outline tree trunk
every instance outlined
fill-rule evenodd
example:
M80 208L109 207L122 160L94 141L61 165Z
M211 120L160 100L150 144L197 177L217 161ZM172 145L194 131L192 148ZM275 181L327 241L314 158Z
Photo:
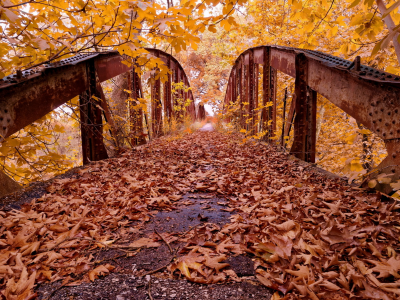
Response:
M116 136L119 145L124 145L125 138L127 138L129 134L129 128L127 128L128 112L128 105L126 100L129 98L129 94L124 90L129 90L128 77L128 72L123 74L122 74L115 77L111 80L113 81L110 86L112 89L111 93L108 95L108 99L110 106L111 111L114 117Z
M396 55L399 63L400 65L400 45L398 41L399 33L396 33L393 37L393 43L395 50ZM390 15L389 13L383 20L390 32L392 32L396 25ZM382 15L385 14L386 10L386 5L383 0L376 0L377 4L379 10Z

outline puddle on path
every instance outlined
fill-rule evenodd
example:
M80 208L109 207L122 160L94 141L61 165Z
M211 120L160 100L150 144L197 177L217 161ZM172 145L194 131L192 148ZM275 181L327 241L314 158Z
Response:
M151 232L155 229L159 232L166 232L170 233L175 232L184 232L201 223L214 223L222 226L225 224L230 222L230 217L233 213L222 211L225 207L223 204L228 202L223 198L219 198L214 195L205 193L196 193L194 194L190 193L185 195L182 199L176 202L175 205L179 209L168 212L164 211L158 212L150 223L146 225L143 232L145 235ZM184 205L181 203L186 203L189 201L194 204L188 205ZM210 198L201 198L203 197L212 197Z

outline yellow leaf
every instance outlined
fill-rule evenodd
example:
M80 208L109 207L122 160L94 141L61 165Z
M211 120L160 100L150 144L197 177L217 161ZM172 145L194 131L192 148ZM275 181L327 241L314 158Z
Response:
M397 68L392 66L388 66L386 69L386 72L398 75L400 74L400 68Z
M390 185L394 191L400 190L400 180L397 181L393 183L390 183Z

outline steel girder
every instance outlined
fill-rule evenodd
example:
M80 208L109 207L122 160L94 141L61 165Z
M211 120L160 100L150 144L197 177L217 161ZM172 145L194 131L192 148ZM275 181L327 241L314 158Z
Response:
M248 78L242 78L242 71L251 62L250 57L254 57L254 63L263 65L263 106L272 101L272 107L262 110L261 117L261 129L270 131L269 135L275 131L276 108L274 108L276 79L271 76L271 72L280 71L296 78L295 96L289 115L289 119L293 118L295 111L297 116L295 120L295 142L291 152L297 156L311 162L315 161L315 109L317 92L322 95L384 140L388 151L388 157L380 164L379 169L400 175L400 76L395 75L360 64L359 59L354 62L316 51L277 46L261 46L246 50L236 60L231 72L229 82L236 78L239 72L239 88L241 99L247 99L248 95L244 95L241 83ZM229 86L224 103L235 102L235 98ZM284 130L286 134L291 126L291 120L288 120ZM272 126L267 126L269 120ZM303 78L299 79L300 74Z
M48 64L34 70L30 70L22 71L19 75L15 74L0 79L0 136L5 138L37 120L58 107L89 89L88 77L86 71L87 64L94 63L99 82L102 82L133 69L133 65L129 67L122 63L123 57L116 51L107 52L80 54L60 61L55 63ZM175 70L181 70L184 79L189 83L181 65L174 57L163 51L156 49L146 49L150 54L155 56L159 52L159 57L164 61L169 61L169 67ZM166 114L171 115L172 106ZM190 92L192 99L193 97L192 92Z
M82 149L85 163L91 160L105 159L107 156L101 136L102 128L101 112L98 105L93 102L92 96L105 100L99 83L124 73L131 72L131 83L133 90L132 98L138 99L141 86L140 78L134 71L134 65L129 67L123 63L124 58L117 51L107 52L80 54L54 63L48 64L34 70L27 70L0 79L0 141L32 123L76 96L80 95L82 130ZM163 60L172 71L180 74L180 78L189 86L189 81L180 63L169 54L157 49L146 49L150 54ZM131 131L136 138L132 141L134 145L143 143L144 138L143 131L143 114L142 110L134 111L132 106L131 115ZM173 108L171 92L171 78L165 83L164 98L164 117L170 118L173 112ZM156 97L160 104L155 107L156 133L160 133L162 129L162 105L160 97L159 79L156 83ZM187 112L195 116L194 102ZM187 93L190 99L194 100L192 91Z

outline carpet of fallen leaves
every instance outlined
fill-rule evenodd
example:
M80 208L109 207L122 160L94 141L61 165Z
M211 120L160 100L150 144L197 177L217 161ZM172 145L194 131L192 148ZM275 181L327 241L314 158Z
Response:
M36 298L35 285L60 280L66 285L75 285L93 280L114 271L111 264L95 264L98 249L117 249L125 251L128 256L133 255L143 247L154 247L177 240L185 243L176 254L171 252L171 261L167 268L172 279L182 275L192 282L203 283L220 283L237 280L237 276L225 261L229 256L243 254L254 258L257 277L261 283L277 291L274 299L394 299L400 296L399 220L399 204L382 201L380 195L368 193L346 185L342 180L325 177L302 166L270 146L252 142L241 144L237 136L211 132L197 132L176 140L160 139L115 158L93 163L81 170L76 178L55 180L48 188L47 194L18 210L0 212L0 279L2 293L6 299L32 299ZM207 222L186 233L155 233L135 240L131 240L156 213L177 209L175 202L190 191L214 193L226 200L226 210L233 213L230 223L221 227Z

